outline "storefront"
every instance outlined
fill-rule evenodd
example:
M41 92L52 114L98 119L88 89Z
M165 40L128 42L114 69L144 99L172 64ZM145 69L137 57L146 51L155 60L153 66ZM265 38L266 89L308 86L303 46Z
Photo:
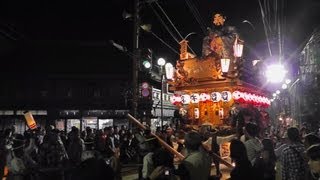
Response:
M152 129L156 129L157 127L161 127L161 117L163 117L163 125L173 125L174 123L174 113L177 109L177 107L170 102L174 94L169 92L165 93L163 93L163 105L161 108L161 92L159 89L153 88L152 87L153 97L153 103L152 108L153 106L152 114L153 118L151 120L151 127ZM161 110L162 108L162 113L164 114L161 114Z
M130 111L126 110L82 110L84 111L76 110L61 110L53 116L58 117L54 122L55 128L64 131L69 132L73 126L83 130L87 127L94 129L103 129L109 126L119 126L124 125L128 127L128 121L125 115ZM23 134L28 128L24 115L25 110L0 110L0 119L1 117L0 125L1 130L14 126L17 133ZM37 127L45 128L48 121L48 110L29 110L36 122Z

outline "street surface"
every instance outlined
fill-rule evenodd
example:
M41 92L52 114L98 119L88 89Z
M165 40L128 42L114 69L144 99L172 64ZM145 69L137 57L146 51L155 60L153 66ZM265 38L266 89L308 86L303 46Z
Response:
M123 167L121 173L122 171L122 180L137 180L138 178L138 168L136 167ZM223 176L222 176L221 180L225 180L229 178L230 176L231 169L226 167L227 166L221 165L220 164L220 168ZM216 171L214 165L211 170L211 175L215 175Z

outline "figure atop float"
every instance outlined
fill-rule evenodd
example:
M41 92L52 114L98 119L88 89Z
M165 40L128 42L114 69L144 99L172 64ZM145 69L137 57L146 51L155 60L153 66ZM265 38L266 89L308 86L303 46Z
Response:
M233 46L235 41L239 39L239 36L237 32L235 27L231 26L225 26L225 23L226 17L221 14L216 14L213 16L212 23L212 28L208 28L208 34L203 40L202 52L202 56L205 57L210 55L214 56L218 58L231 57L233 56L233 51L229 47ZM237 57L241 57L242 54L239 56ZM238 40L242 42L244 41Z

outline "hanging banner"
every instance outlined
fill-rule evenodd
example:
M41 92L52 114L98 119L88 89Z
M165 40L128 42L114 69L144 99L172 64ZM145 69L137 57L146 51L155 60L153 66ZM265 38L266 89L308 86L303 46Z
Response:
M26 120L26 122L29 128L33 130L37 128L37 126L32 114L30 113L32 112L26 111L24 112L24 116Z
M219 108L219 119L224 119L224 109L223 108Z
M199 119L199 114L200 116L199 109L200 108L194 108L194 115L195 119Z

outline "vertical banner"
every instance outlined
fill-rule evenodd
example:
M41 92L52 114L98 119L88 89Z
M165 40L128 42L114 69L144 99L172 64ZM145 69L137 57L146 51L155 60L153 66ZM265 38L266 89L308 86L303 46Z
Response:
M219 108L219 119L224 119L224 109L223 108Z
M26 111L24 112L24 116L26 120L26 122L29 128L32 129L32 130L37 128L37 126L32 114L30 113L32 112Z
M200 108L194 108L194 115L195 119L199 119L200 114L199 109Z

